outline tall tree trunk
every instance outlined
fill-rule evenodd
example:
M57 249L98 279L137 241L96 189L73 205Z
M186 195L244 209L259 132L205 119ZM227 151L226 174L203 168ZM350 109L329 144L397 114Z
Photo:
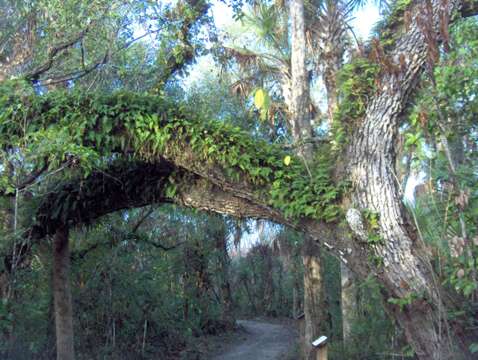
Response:
M449 359L454 350L444 330L446 326L443 300L440 293L439 285L433 274L432 267L428 260L424 245L411 226L403 206L393 170L395 156L393 144L398 130L388 120L394 117L389 112L397 108L396 97L389 95L381 97L370 106L375 109L368 114L365 125L353 136L350 156L352 160L349 174L356 190L353 195L354 203L359 209L376 212L379 222L379 234L381 241L375 244L368 243L368 237L356 232L357 236L369 247L370 256L380 259L381 265L377 266L377 275L385 287L388 298L402 299L409 304L404 307L392 309L395 317L405 331L408 340L412 345L421 359ZM361 213L351 208L347 214L352 229L366 228L362 220L356 223L353 219L361 219Z
M312 136L312 130L309 105L309 86L308 73L306 67L306 49L305 30L304 7L303 0L290 0L291 41L291 77L292 81L291 92L291 103L289 109L289 121L294 142L299 145L298 154L307 160L311 159L313 152L313 148L311 143L307 142Z
M347 29L346 19L343 18L343 1L331 0L327 0L324 5L324 15L318 20L323 22L322 26L324 30L319 36L320 46L321 51L319 54L319 64L323 65L323 77L327 98L327 110L329 130L332 124L334 114L337 109L338 105L337 76L338 72L342 66L345 49L348 39L346 35Z
M303 0L290 0L291 39L291 101L289 109L290 114L289 121L294 142L298 145L297 151L306 163L313 158L313 144L307 141L312 138L313 133L311 125L309 95L309 81L306 66L306 51L304 5ZM320 328L323 324L325 319L324 297L324 287L322 281L320 254L319 247L306 235L303 251L304 275L304 307L305 327L304 342L303 346L306 359L312 358L313 354L311 342L320 334Z
M72 302L69 277L70 263L70 258L68 233L68 228L62 227L56 230L53 241L53 287L56 331L57 357L58 360L75 360L74 350L73 319Z
M327 0L324 5L324 14L321 19L324 23L322 24L323 30L319 37L321 51L319 55L319 62L323 67L323 77L327 98L327 120L329 132L332 128L334 115L338 107L338 94L337 75L342 66L347 39L346 34L347 30L346 25L346 19L343 18L342 10L343 2L334 0ZM353 294L354 287L352 281L353 277L349 269L341 262L341 270L339 274L341 283L342 299L341 303L342 309L342 323L343 339L346 341L350 334L350 322L353 309L357 306L356 302L356 298Z
M304 359L309 360L314 358L314 352L312 346L312 342L320 336L322 331L325 327L325 300L323 288L322 273L320 258L320 249L317 243L306 237L302 256L304 268L304 316L305 326L303 350L304 348Z
M348 268L348 267L341 262L341 309L342 317L343 335L343 339L346 343L350 340L351 332L351 328L352 322L355 316L355 312L357 307L357 295L356 290L357 290L353 273Z

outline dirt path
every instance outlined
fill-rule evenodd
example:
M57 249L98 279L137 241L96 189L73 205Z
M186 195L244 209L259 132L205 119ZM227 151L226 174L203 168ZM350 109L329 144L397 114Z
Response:
M244 332L238 336L240 342L232 345L221 354L211 359L214 360L278 360L283 358L291 348L296 341L297 337L297 333L294 329L286 325L274 324L264 322L248 320L239 320L238 323L244 328Z

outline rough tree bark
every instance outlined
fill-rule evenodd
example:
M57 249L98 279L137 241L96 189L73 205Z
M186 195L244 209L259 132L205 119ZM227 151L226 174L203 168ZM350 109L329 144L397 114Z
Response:
M53 274L52 278L53 284L54 306L56 333L57 357L58 360L74 360L73 316L72 301L69 276L70 262L70 258L68 233L68 228L61 227L57 229L53 239Z
M303 0L290 0L291 43L291 101L289 109L289 124L291 128L292 137L295 143L300 144L298 148L298 154L307 160L311 159L313 155L313 149L312 144L306 141L312 137L312 130L309 105L309 84L308 75L306 67L306 51L305 30L304 7Z
M327 116L330 130L332 123L334 114L337 109L338 104L337 75L342 66L345 49L346 44L348 40L346 34L348 30L344 18L345 5L343 1L332 0L328 0L323 3L324 9L324 13L319 15L318 22L319 33L317 34L319 43L318 63L323 67L323 78L326 91L327 101Z
M348 151L348 177L352 181L354 190L352 198L355 209L349 209L347 216L350 226L359 240L367 243L363 233L364 226L360 211L366 210L375 212L379 219L379 235L383 241L375 245L367 245L369 255L379 257L384 264L376 269L376 274L385 288L386 298L410 299L410 303L401 310L390 306L390 310L405 332L407 339L420 359L443 359L460 358L459 352L466 347L458 339L447 336L446 312L442 311L446 306L440 286L435 278L423 244L409 220L402 202L394 170L396 156L395 143L400 123L399 116L404 109L410 93L423 70L427 54L427 46L422 32L419 27L417 18L424 12L417 3L411 10L413 18L406 33L398 39L394 51L388 56L393 60L405 55L407 65L405 69L397 74L383 71L380 81L383 85L378 94L371 99L362 123L355 130ZM431 1L433 8L433 21L437 34L441 16L459 9L459 1L437 1Z

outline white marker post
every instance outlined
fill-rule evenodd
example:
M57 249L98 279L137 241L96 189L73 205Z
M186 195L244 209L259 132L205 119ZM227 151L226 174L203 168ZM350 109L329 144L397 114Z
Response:
M327 360L327 339L329 339L325 336L320 336L319 338L312 342L312 344L316 351L316 360Z

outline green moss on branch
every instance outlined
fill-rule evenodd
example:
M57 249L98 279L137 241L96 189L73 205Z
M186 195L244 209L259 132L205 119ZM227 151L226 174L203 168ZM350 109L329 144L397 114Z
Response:
M281 210L289 218L309 217L330 221L335 220L340 214L338 203L342 190L332 182L330 174L331 161L324 155L308 171L301 160L285 152L279 147L254 138L239 128L217 121L205 120L185 111L180 104L157 96L119 92L112 94L82 94L75 92L53 92L40 96L7 86L0 87L0 138L5 147L20 148L31 155L32 162L46 156L54 167L68 157L76 157L87 175L96 167L107 159L128 154L143 160L153 161L164 158L190 171L201 168L203 174L220 171L222 176L230 182L237 184L249 184L258 198L265 203ZM291 156L292 162L284 161L285 156Z

